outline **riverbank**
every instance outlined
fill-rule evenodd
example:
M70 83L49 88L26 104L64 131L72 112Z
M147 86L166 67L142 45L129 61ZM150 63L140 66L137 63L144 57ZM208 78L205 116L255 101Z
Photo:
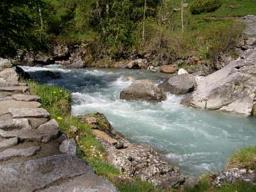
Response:
M129 191L135 192L136 191L141 192L162 191L159 189L157 189L151 185L137 180L138 181L133 182L122 177L117 177L120 173L119 171L111 166L107 162L107 154L105 149L109 150L110 143L103 141L110 137L102 137L102 133L98 137L99 141L97 141L93 135L92 128L84 127L85 123L80 123L76 120L73 119L72 121L65 115L61 115L57 112L59 108L57 102L67 94L63 94L63 89L58 88L45 85L40 85L32 83L31 86L33 90L44 95L42 100L47 101L45 105L51 108L54 106L52 110L55 111L57 117L61 117L62 118L57 118L60 124L66 124L66 132L69 133L69 137L76 138L81 149L81 153L85 160L90 162L96 173L100 174L112 179L117 186L118 186L120 191L131 192ZM252 192L256 189L254 186L246 182L240 181L238 178L230 183L230 180L224 180L221 185L217 185L213 184L217 176L208 176L200 179L198 184L195 187L182 189L177 190L192 192L192 191L199 192L213 191L216 192L223 191L232 192L235 190L239 192ZM124 141L122 146L119 141L119 144L115 146L111 145L112 150L121 150L119 149L115 149L120 147L121 149L126 147L126 143ZM87 118L86 122L90 122L92 126L99 125L95 120L91 118ZM100 140L104 147L104 142L109 147L105 148L102 148L99 142ZM70 125L76 125L72 129L69 129ZM106 126L101 126L102 128L106 130ZM48 95L48 99L44 98ZM52 101L48 102L50 98ZM108 141L112 140L107 139Z

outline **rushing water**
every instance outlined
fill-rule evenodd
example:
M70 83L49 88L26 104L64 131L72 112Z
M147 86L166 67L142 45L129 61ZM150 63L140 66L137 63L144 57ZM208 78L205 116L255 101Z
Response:
M256 120L252 118L248 118L217 112L213 112L203 111L185 107L179 104L181 98L173 95L169 95L167 100L160 103L134 102L128 102L119 99L120 91L131 84L132 79L143 79L147 78L159 83L164 79L163 75L143 71L119 70L87 70L83 69L75 70L67 70L56 68L56 66L50 66L47 68L33 68L23 67L26 71L30 72L33 77L41 82L51 84L62 86L72 91L73 100L72 111L73 115L79 115L91 112L99 112L104 113L115 128L122 133L129 139L135 142L149 144L163 152L170 161L180 166L185 174L198 175L204 172L221 170L224 166L230 155L236 150L245 146L256 145ZM61 75L59 79L53 79L41 76L40 72L48 70L57 72Z

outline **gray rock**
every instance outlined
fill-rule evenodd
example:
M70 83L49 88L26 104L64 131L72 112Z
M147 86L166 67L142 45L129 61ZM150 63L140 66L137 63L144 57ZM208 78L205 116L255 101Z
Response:
M76 143L74 139L66 139L68 140L64 140L61 144L59 148L60 152L71 155L76 155Z
M40 97L34 95L30 95L18 94L14 94L13 96L12 94L12 98L15 100L20 101L39 101L40 99Z
M188 70L186 70L182 68L181 67L178 71L178 75L189 74L187 71Z
M45 118L49 117L49 114L45 109L41 108L9 108L9 113L11 113L11 115L15 118L30 118L28 117L35 118Z
M179 75L171 77L167 80L158 86L162 89L162 90L166 92L170 92L170 93L179 95L180 94L184 94L192 92L195 88L196 86L196 82L194 76L189 74L181 74L183 75Z
M8 100L4 100L6 101L0 101L0 114L8 113L10 111L7 109L12 108L38 108L42 105L40 103L32 101L28 102L24 101Z
M129 100L137 100L156 101L162 101L166 99L166 96L163 91L159 88L152 82L148 80L138 80L131 84L128 88L127 88L121 91L120 95L120 99Z
M247 54L246 59L238 59L229 63L228 65L212 74L201 78L197 80L197 88L195 92L186 101L189 105L200 108L214 110L218 110L237 113L242 114L247 116L251 115L254 104L255 99L256 87L256 64L255 66L256 58L256 49L252 49Z
M0 72L0 77L7 81L9 83L18 83L19 77L16 72L15 69L11 68L6 68L8 69L5 69L1 71Z
M255 37L256 35L256 16L252 15L248 15L248 16L243 17L244 23L246 24L246 28L244 32L247 36L251 37Z
M26 157L33 156L36 152L40 150L40 147L38 146L32 146L34 147L22 148L10 148L5 150L1 152L0 153L0 161L7 160L14 157Z
M115 148L118 149L123 149L124 147L124 143L122 142L118 142L115 144Z
M97 176L91 172L87 172L86 174L73 178L72 178L65 182L60 184L58 184L42 190L37 191L39 192L117 192L117 191L113 185L109 182L100 177Z
M57 122L55 122L57 121L53 119L44 124L40 125L37 129L37 130L39 133L39 135L42 135L42 142L46 143L50 141L52 139L56 137L59 133L59 127Z
M2 86L1 88L0 86L0 91L8 92L19 93L24 93L28 92L28 87L26 86Z
M4 70L3 69L12 67L12 65L10 61L11 60L0 58L0 70Z
M1 149L13 146L18 144L18 138L16 137L14 138L6 139L0 142L0 149Z
M133 60L129 62L126 66L126 68L131 69L147 69L148 66L147 61L146 59L135 59L137 60Z
M54 120L50 120L50 121L38 127L40 128L36 129L21 129L17 130L9 131L0 130L0 136L4 138L18 137L19 138L22 140L35 141L40 141L46 143L53 139L57 137L59 133L58 125L56 121Z
M50 119L48 118L28 118L29 121L31 126L33 129L37 128L41 125L45 123Z
M28 119L12 119L10 120L0 120L0 129L6 130L21 129L31 129L31 127L29 123Z
M90 189L100 189L104 186L106 191L108 189L110 190L106 192L114 192L116 191L113 186L101 178L96 176L90 168L81 160L74 156L64 154L60 154L62 155L51 156L39 159L31 160L24 163L9 163L11 164L0 165L0 184L1 190L11 192L45 191L79 191L83 192L88 191L94 191Z

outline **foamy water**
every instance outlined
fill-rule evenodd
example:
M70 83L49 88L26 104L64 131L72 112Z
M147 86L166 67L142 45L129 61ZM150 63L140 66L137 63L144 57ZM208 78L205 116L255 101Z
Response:
M120 92L123 88L127 87L136 79L143 79L147 78L159 83L165 78L161 75L148 72L125 70L67 70L55 68L59 66L51 66L51 69L45 68L42 70L47 70L56 71L61 73L61 79L51 79L47 78L38 80L44 83L54 84L62 86L72 91L73 102L72 109L73 115L80 115L92 112L99 112L104 113L115 128L122 133L129 139L135 142L149 144L163 152L170 161L180 166L185 174L197 175L210 171L218 171L222 169L231 153L236 149L241 148L245 146L256 145L256 120L251 118L246 118L218 112L210 112L187 108L179 104L182 98L169 94L167 100L160 103L136 102L129 102L119 99ZM25 68L26 71L39 71L43 68ZM33 77L37 79L36 72Z

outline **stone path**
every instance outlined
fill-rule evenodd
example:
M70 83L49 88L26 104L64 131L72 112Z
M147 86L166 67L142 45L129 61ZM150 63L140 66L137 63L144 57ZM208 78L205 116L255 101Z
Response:
M60 132L58 124L54 119L50 119L50 115L45 109L41 108L40 99L38 96L30 95L28 86L23 83L19 83L18 76L7 60L0 59L0 179L0 192L92 192L116 192L115 188L112 184L101 177L97 176L87 164L74 155L76 147L74 142L65 138ZM74 145L72 146L64 146L66 145Z

